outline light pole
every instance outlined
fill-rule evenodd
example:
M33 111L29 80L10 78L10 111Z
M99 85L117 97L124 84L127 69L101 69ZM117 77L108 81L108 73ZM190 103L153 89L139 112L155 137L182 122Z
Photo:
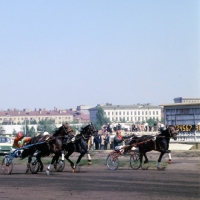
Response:
M26 117L25 119L25 137L26 135Z

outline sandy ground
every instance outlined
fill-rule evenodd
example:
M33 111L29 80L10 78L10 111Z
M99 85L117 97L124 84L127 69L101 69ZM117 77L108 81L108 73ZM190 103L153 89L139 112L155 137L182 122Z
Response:
M200 151L176 151L172 153L172 164L168 165L164 171L158 171L155 167L151 167L147 170L132 170L128 164L129 156L120 156L119 161L127 161L127 165L119 168L114 171L109 170L104 161L90 166L85 165L80 167L75 173L71 173L71 169L67 161L65 168L62 172L58 172L52 171L51 175L47 176L45 172L40 172L37 174L25 173L26 165L18 163L14 164L13 172L9 175L0 174L0 200L24 200L30 199L35 200L76 199L86 200L84 199L105 200L109 199L119 200L123 199L130 200L136 199L145 200L189 200L200 199ZM107 151L96 151L91 153L93 159L105 160L109 152ZM150 160L157 160L159 154L155 152L147 154ZM169 158L165 155L162 162L166 162ZM77 154L74 154L74 158L76 158Z

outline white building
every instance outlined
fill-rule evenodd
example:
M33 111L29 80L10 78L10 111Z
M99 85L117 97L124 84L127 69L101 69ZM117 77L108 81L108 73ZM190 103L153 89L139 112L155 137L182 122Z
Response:
M148 103L146 104L126 105L114 105L110 104L106 103L108 104L98 104L96 107L92 108L89 109L90 115L90 120L91 122L95 122L96 120L96 116L98 108L98 107L102 107L102 108L104 111L105 116L110 119L111 122L121 122L121 121L134 123L139 122L141 123L151 118L155 120L160 121L162 117L162 107L160 106L152 106L154 105Z

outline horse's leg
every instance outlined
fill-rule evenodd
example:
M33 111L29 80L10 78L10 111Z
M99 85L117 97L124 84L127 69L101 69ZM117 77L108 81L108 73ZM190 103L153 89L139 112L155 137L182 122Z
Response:
M172 160L171 162L171 153L168 153L168 158L169 156L168 163L169 164L171 164Z
M148 166L145 166L144 168L143 161L143 155L145 158L144 164L148 163L148 159L146 155L146 153L140 153L140 157L141 169L146 170L148 169Z
M32 160L32 155L29 155L28 160L27 166L26 173L28 173L30 169L30 164Z
M47 168L46 173L47 175L51 175L50 174L51 165L53 165L57 158L57 154L55 154L52 158L51 162Z
M39 170L41 171L39 172L42 172L44 168L44 166L41 160L41 154L39 152L36 156L37 162L39 162L40 166Z
M91 165L92 164L91 157L89 153L89 150L87 153L88 165Z
M145 159L144 164L148 163L148 159L146 155L146 153L143 154Z
M143 153L140 152L139 158L140 156L140 161L141 169L145 169L143 167Z
M66 159L70 164L72 168L72 172L74 172L75 168L75 166L73 162L69 159L69 156L74 152L72 151L68 151L66 155L65 156Z
M61 152L56 152L54 158L55 156L54 165L54 169L56 170L57 169L57 165L59 160L60 155L61 156L61 160L60 160L59 164L62 165L64 161L64 151L59 151Z
M85 154L83 151L82 154L81 152L77 160L75 165L75 169L74 170L76 169L78 165L82 158ZM79 166L78 171L80 171L80 167Z
M74 166L77 166L82 158L85 154L86 153L81 153L76 162L76 165Z
M161 170L160 165L160 163L164 154L165 154L165 152L161 152L159 158L157 162L157 165L156 166L158 170ZM163 167L163 169L164 169L164 168Z

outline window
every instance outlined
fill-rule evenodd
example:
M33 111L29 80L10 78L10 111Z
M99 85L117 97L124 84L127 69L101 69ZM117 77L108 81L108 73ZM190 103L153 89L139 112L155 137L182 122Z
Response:
M140 111L138 111L138 115L140 115Z
M118 112L116 112L116 115L118 115Z
M147 116L147 111L145 113Z
M127 121L129 121L129 117L127 117Z
M151 111L149 111L149 115L151 115Z
M155 115L155 111L153 111L153 115Z
M119 115L121 115L121 112L119 112Z
M129 112L127 110L127 115L129 115Z
M158 111L156 111L156 115L158 115Z
M110 115L110 112L108 112L108 115Z
M137 112L135 110L135 115L137 115Z
M125 115L125 112L123 112L123 115Z
M138 121L140 121L140 117L138 117Z
M144 112L142 110L142 115L144 115Z

